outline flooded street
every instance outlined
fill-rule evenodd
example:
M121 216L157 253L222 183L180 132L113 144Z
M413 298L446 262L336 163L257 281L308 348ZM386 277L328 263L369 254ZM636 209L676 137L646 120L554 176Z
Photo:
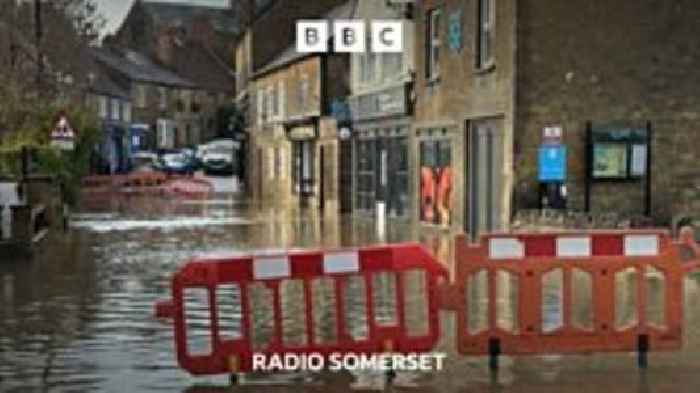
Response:
M296 376L249 376L240 387L228 387L228 377L193 378L178 368L174 357L172 325L153 316L154 301L169 298L169 279L177 268L196 256L239 255L262 249L335 247L412 240L421 241L442 260L451 260L450 236L421 234L415 227L403 222L391 222L384 233L377 233L373 221L358 216L327 221L310 212L291 214L249 206L229 193L208 200L168 201L136 198L125 201L100 201L73 215L71 235L52 248L43 250L35 261L16 261L0 264L0 392L254 392L327 392L383 389L383 376L365 374L355 378L349 374ZM461 357L454 354L453 315L443 312L443 339L436 350L450 354L444 371L428 375L399 375L392 390L423 392L491 392L495 391L544 392L692 392L700 385L700 291L697 281L688 279L686 287L686 343L683 352L651 355L648 373L639 375L634 354L503 358L497 380L489 375L486 359Z

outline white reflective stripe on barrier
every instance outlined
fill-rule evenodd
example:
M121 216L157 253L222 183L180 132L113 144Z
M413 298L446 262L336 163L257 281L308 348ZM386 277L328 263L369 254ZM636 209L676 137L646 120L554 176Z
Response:
M515 238L493 238L489 240L489 257L492 259L520 259L524 258L525 251L524 248L524 244Z
M261 256L255 257L253 266L254 276L255 279L272 279L289 277L291 274L289 259L287 256L266 257Z
M590 257L592 252L592 243L590 237L560 237L556 239L556 251L558 257L567 258Z
M626 235L624 241L624 252L625 256L655 256L659 255L659 239L657 235Z
M359 263L359 257L357 252L338 252L336 253L330 253L324 254L323 263L324 273L330 274L337 273L350 273L359 272L360 268Z

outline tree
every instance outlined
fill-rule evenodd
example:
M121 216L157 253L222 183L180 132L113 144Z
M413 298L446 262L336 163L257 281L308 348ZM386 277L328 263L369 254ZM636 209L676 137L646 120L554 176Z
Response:
M216 129L218 137L224 137L233 138L235 134L244 132L245 128L245 124L244 115L235 104L229 103L218 108L216 114Z

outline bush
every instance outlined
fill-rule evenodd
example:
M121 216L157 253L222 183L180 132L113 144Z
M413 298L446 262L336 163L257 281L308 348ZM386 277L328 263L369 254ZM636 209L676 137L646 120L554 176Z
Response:
M78 190L82 177L88 174L90 169L90 158L94 148L101 138L101 133L98 120L88 108L79 107L64 111L76 135L76 142L74 151L61 151L50 146L50 133L54 126L61 111L52 105L37 110L36 117L22 129L12 132L0 142L0 174L6 174L17 177L21 176L21 150L26 147L31 153L32 166L29 170L31 174L49 175L55 178L64 185L66 202L73 204L77 201Z

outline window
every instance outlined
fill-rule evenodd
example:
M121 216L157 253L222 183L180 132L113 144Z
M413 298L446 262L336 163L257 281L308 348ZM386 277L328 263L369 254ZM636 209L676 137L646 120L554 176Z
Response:
M309 80L307 75L302 75L300 83L299 97L300 113L305 113L308 104L309 86Z
M163 110L167 109L167 91L165 87L160 87L158 88L159 94L159 107L162 111Z
M278 103L278 97L275 91L274 84L268 87L267 93L270 103L268 107L270 112L269 111L268 118L271 120L276 119L279 110Z
M120 103L118 99L111 99L111 117L110 115L111 120L119 120L120 118Z
M284 80L279 80L278 83L277 91L278 97L278 110L277 115L280 119L284 118L285 114L286 104L285 87Z
M147 93L146 86L142 85L137 85L136 88L136 96L135 100L136 102L136 106L140 108L145 108L147 104Z
M426 31L426 79L429 81L435 81L439 76L439 53L441 42L441 10L438 8L430 11L427 16L426 23L427 28Z
M478 26L477 65L478 69L485 69L493 66L494 61L493 56L493 47L492 49L495 21L495 0L479 0L479 22Z
M385 80L391 80L396 78L403 73L403 53L382 53L383 63L383 67L382 78Z
M258 90L257 99L257 108L258 120L258 124L261 125L265 122L266 103L264 89L262 88Z
M123 113L122 120L127 123L130 123L131 121L132 116L131 103L127 102L124 102L122 106Z
M108 101L107 97L101 96L98 97L99 112L100 118L105 119L108 117Z

